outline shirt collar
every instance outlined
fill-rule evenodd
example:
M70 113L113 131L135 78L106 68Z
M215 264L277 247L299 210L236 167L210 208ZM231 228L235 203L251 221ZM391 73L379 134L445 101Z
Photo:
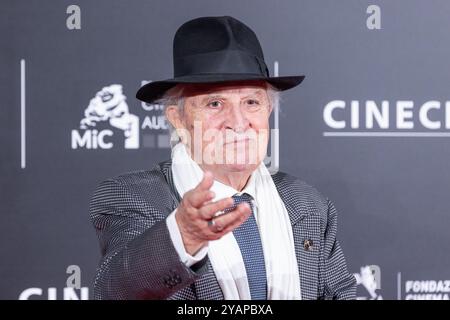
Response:
M256 185L255 180L257 172L257 170L255 170L250 176L248 180L246 185L242 191L239 191L234 188L223 183L219 181L215 180L211 189L211 190L215 192L216 196L218 199L226 197L230 197L236 194L241 195L244 193L246 193L253 197L254 200L256 200Z

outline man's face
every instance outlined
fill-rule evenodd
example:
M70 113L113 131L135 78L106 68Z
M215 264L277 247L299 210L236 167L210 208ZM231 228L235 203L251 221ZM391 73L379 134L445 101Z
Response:
M269 124L269 118L272 108L264 82L240 82L226 85L211 84L186 87L184 94L186 96L183 113L179 112L178 108L169 108L166 114L171 122L176 128L185 130L182 139L190 148L192 157L202 168L217 172L254 171L266 155L268 140L270 131Z

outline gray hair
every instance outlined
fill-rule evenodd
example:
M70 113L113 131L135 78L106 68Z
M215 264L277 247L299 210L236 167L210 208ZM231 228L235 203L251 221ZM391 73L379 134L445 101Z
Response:
M184 93L187 86L180 84L173 87L166 92L164 96L154 102L154 104L158 104L163 106L163 114L164 114L166 107L173 105L177 106L179 110L181 115L183 116L185 104L185 98ZM273 110L279 108L280 98L280 92L268 82L266 82L266 91L268 95L269 103ZM181 140L176 131L175 127L166 119L169 131L170 143L171 149Z

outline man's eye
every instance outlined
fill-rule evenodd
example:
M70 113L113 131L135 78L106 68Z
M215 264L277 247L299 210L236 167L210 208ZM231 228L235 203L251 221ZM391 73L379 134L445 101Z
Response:
M253 99L249 99L248 101L247 99L247 104L252 105L258 105L260 104L258 100Z
M217 108L221 106L221 102L219 101L212 101L206 105L213 108Z

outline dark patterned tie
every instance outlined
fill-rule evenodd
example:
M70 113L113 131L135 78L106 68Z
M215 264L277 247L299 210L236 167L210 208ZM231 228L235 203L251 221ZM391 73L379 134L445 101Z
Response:
M252 300L267 300L267 281L263 249L259 231L254 214L252 198L249 194L245 193L244 194L231 196L234 200L234 205L229 209L225 210L226 212L235 208L239 203L246 202L249 204L252 212L248 219L232 232L240 248L241 253L245 265L251 297Z

